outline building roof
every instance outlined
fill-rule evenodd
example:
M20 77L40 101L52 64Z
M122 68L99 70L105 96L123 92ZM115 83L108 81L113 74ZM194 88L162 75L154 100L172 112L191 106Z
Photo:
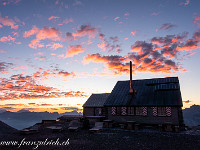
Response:
M182 101L179 82L178 77L168 77L166 78L156 78L150 79L136 80L132 80L133 89L136 89L136 94L131 94L129 93L130 85L130 81L118 81L105 103L104 106L182 106Z
M111 93L104 93L102 94L92 94L88 99L83 106L84 107L103 107L106 100L110 94Z

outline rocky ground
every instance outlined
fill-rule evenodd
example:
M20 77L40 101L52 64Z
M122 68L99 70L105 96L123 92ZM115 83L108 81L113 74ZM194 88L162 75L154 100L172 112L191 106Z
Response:
M59 143L66 142L65 145L59 146L45 145L39 145L37 149L40 150L67 150L65 149L74 150L84 149L89 150L119 150L127 149L140 150L152 150L150 149L159 150L180 150L178 149L185 150L200 150L200 132L199 127L188 131L184 131L179 133L161 132L153 130L142 130L136 131L130 130L126 130L115 128L111 129L105 129L99 133L91 133L87 130L81 130L77 132L70 132L66 130L59 133L43 132L37 133L30 135L20 135L19 133L7 134L0 134L0 143L3 141L18 141L19 144L23 139L27 142L19 148L16 148L19 146L0 146L0 150L15 149L29 150L36 148L36 145L26 145L28 141L34 141L36 142L41 141L45 141L48 137L48 141L55 140L53 141L59 140Z

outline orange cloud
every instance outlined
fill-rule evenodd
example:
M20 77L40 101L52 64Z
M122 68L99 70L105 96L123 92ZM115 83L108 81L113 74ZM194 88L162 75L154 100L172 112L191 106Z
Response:
M0 38L0 42L4 42L15 41L16 38L12 38L9 34L7 38L6 36Z
M84 97L87 95L83 92L77 91L61 92L55 88L38 84L36 79L40 79L40 77L42 77L54 75L56 76L57 75L65 77L65 78L69 76L75 76L75 74L73 73L66 72L62 70L57 71L56 73L48 70L43 72L41 68L39 71L35 73L31 76L14 75L9 78L11 79L1 78L0 79L1 82L0 87L1 92L0 99L1 100L6 100L25 99L31 99L50 98L70 97Z
M44 44L41 44L40 41L42 40L49 39L53 41L60 41L62 40L61 35L58 29L57 29L53 27L44 27L43 29L39 30L37 27L33 26L33 28L31 30L27 31L24 32L24 37L28 37L32 35L36 34L36 39L32 40L30 44L29 43L29 47L36 49L38 47L44 47Z
M12 30L13 29L19 29L17 28L20 26L16 25L15 21L14 21L11 19L10 19L7 17L4 18L0 16L0 23L5 26L10 26Z
M85 49L80 45L70 45L66 54L66 57L74 57L72 56L76 55L80 53L83 53Z
M193 22L199 26L200 26L200 16L196 16L193 21Z
M31 30L27 31L24 32L23 36L26 37L30 37L30 36L38 33L39 31L39 29L35 26L33 26L33 28Z
M89 38L94 38L98 30L97 29L97 28L92 27L89 25L82 25L79 30L78 30L74 33L72 33L72 35L74 38L77 37L82 37L88 35Z
M5 6L11 4L17 4L22 0L7 0L1 3Z
M71 18L69 19L67 19L63 20L64 25L65 24L72 23L75 21Z
M132 36L136 36L135 35L138 31L139 30L135 30L130 33Z
M44 53L43 52L39 52L35 54L33 55L44 55Z
M50 49L55 50L59 48L62 48L64 46L62 44L58 43L52 43L47 45L46 46L46 47L50 47Z
M61 18L57 16L52 16L48 18L48 20L57 19Z

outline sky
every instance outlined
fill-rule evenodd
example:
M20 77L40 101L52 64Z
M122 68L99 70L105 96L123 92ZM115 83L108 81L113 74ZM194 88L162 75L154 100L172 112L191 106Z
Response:
M88 0L0 0L0 106L0 110L6 110L15 112L20 110L57 112L61 113L75 110L82 113L82 106L89 96L93 93L110 93L118 80L129 80L129 62L133 61L133 80L138 79L160 78L174 76L178 76L179 78L183 103L183 109L195 104L200 106L199 86L200 80L199 76L200 72L199 66L200 62L200 0Z

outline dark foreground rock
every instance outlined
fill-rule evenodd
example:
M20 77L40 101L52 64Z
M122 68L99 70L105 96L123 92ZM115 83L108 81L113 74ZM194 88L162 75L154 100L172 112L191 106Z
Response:
M30 135L20 135L19 133L9 134L0 135L0 142L7 141L17 141L19 145L23 140L27 143L18 148L16 148L20 145L12 146L0 146L0 150L18 149L27 150L31 149L36 148L36 144L39 141L45 141L45 140L53 142L58 141L61 143L65 142L65 145L60 146L56 145L39 145L37 149L40 150L70 150L77 150L81 149L92 150L103 150L107 149L108 150L112 149L117 150L129 149L138 150L146 150L150 149L159 150L174 150L179 149L184 150L182 149L191 150L200 150L200 136L199 131L190 132L186 131L179 133L172 133L153 131L134 131L118 129L105 129L99 133L91 133L87 130L81 130L77 132L73 132L65 131L58 133L43 132L37 133ZM35 145L27 145L28 141L35 142Z

